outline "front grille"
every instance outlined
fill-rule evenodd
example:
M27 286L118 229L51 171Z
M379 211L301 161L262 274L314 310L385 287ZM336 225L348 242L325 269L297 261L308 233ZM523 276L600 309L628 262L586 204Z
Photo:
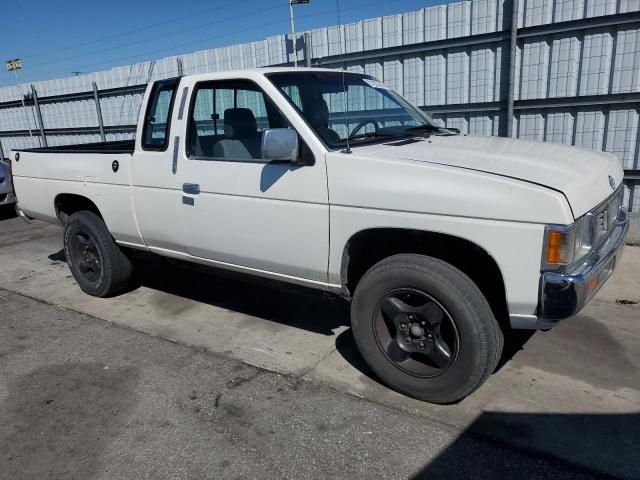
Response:
M611 234L616 226L618 221L623 201L623 190L620 186L619 189L604 202L587 214L588 223L593 235L592 246L597 248L604 243Z

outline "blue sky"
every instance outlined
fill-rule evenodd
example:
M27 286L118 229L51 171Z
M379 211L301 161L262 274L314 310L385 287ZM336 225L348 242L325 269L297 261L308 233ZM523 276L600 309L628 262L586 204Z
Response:
M192 0L180 2L173 0L108 0L94 1L65 0L61 1L35 0L27 3L22 0L3 0L0 9L2 23L1 60L19 57L24 61L20 79L24 82L68 76L74 71L89 72L161 57L256 40L289 31L288 0L247 0L243 2L215 0ZM414 10L424 7L449 2L444 0L340 0L342 22L346 23L372 17ZM311 0L311 4L295 6L296 31L337 24L336 0ZM0 77L0 86L13 85L15 78L3 68Z

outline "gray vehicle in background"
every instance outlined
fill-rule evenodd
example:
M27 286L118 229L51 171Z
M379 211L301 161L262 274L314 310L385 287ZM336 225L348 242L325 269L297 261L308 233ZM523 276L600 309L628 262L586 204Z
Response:
M8 205L12 205L16 203L16 198L14 192L11 176L11 169L7 159L0 159L0 208Z

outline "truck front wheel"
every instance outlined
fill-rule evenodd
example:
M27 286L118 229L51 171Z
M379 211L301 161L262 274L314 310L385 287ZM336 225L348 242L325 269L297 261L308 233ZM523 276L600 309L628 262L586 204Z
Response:
M357 345L365 360L382 381L401 393L433 403L446 404L461 400L479 387L495 369L502 351L503 335L487 301L476 285L462 272L451 265L438 259L422 255L402 254L384 259L369 269L358 284L352 302L352 326Z
M108 297L124 289L127 285L132 273L132 264L120 249L113 239L104 222L98 215L89 211L81 211L70 215L65 223L64 240L64 250L68 265L77 283L84 292L90 295L98 297Z

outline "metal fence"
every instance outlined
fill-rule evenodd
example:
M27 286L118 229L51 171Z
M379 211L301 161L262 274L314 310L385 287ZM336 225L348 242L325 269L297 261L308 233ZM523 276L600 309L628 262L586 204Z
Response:
M507 136L577 145L612 152L622 160L628 191L626 201L631 210L640 211L640 0L518 0L471 0L304 32L297 36L279 35L260 41L201 51L68 78L35 82L20 92L17 87L0 88L0 142L6 156L10 149L46 145L57 145L132 138L144 88L149 81L172 76L242 68L292 64L294 45L302 64L338 68L344 63L346 69L373 75L448 125L470 134ZM26 99L26 112L20 99Z

